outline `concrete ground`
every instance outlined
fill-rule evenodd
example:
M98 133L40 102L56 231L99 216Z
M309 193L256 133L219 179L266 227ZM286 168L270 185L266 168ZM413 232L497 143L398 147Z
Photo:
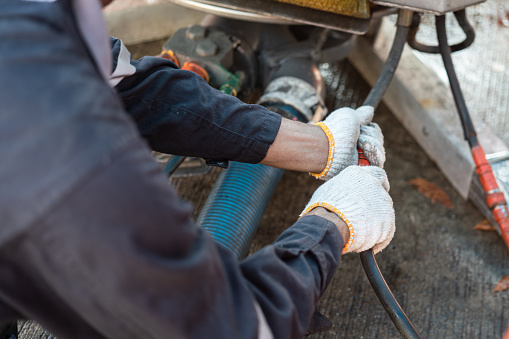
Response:
M374 116L384 132L387 155L386 169L391 183L391 193L396 213L397 232L390 246L377 256L378 264L395 296L423 338L500 338L509 322L509 290L494 293L495 284L509 273L508 250L496 232L482 232L473 227L485 218L472 203L461 198L445 177L393 115L382 103ZM320 305L320 310L334 322L334 328L328 332L313 335L308 338L400 338L399 334L377 299L365 276L357 254L343 256L339 269ZM282 231L293 223L320 182L303 173L286 172L275 192L261 223L251 248L252 252L273 241ZM328 85L327 104L330 109L346 106L359 106L370 89L348 60L333 64L322 65L321 71ZM194 202L198 214L219 172L215 170L208 175L175 178L171 180L183 198ZM454 207L448 208L438 203L432 203L407 182L420 177L434 183L448 194ZM53 338L52 335L33 322L20 323L21 338ZM165 39L129 46L135 57L157 54Z

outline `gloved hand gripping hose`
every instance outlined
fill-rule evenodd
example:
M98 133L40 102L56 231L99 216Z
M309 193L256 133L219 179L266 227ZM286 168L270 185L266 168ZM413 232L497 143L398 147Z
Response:
M398 303L385 281L380 271L375 259L373 250L371 249L360 253L360 258L369 281L382 305L401 334L405 338L420 338L420 336ZM392 47L388 58L377 81L371 90L363 105L371 106L376 108L380 102L392 79L401 56L408 34L410 21L407 19L412 17L412 12L401 10L398 17L398 24L396 33ZM370 163L359 148L359 166L366 166Z

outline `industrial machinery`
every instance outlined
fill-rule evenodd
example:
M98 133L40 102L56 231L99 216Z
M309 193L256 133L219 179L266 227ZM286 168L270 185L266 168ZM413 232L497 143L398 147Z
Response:
M407 41L410 46L424 52L441 54L450 79L451 85L467 140L472 148L480 181L486 192L486 203L498 224L499 232L509 248L509 215L503 193L499 189L483 151L477 140L452 64L449 53L468 47L476 36L466 17L465 8L485 0L325 0L319 1L291 0L167 0L179 5L210 14L198 25L181 28L164 45L160 56L172 60L182 68L196 72L213 86L226 93L236 96L245 101L256 102L288 118L306 122L322 120L329 112L324 102L324 85L317 64L345 59L353 48L358 36L372 34L382 16L398 13L397 31L391 52L381 73L365 103L374 106L379 104L395 72L404 45ZM207 160L207 164L226 168L221 173L197 221L198 225L207 229L220 244L231 250L238 259L245 256L269 200L284 171L261 165L253 165ZM361 259L371 284L384 307L403 337L408 338L420 337L392 295L377 266L371 250L361 254ZM415 40L421 13L430 13L437 16L437 28L440 46L425 46ZM452 46L448 45L444 16L453 11L466 36L465 42ZM183 157L171 156L163 168L171 176L184 161ZM0 337L15 338L11 324L0 330Z

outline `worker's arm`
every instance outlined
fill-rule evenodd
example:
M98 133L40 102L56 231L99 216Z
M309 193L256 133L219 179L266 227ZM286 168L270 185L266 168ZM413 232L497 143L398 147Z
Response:
M373 116L373 108L366 107L356 110L345 108L334 111L324 123L332 133L328 137L322 127L285 119L259 105L245 104L236 98L217 91L194 73L178 69L170 60L154 57L145 57L139 60L131 60L128 52L119 39L112 39L114 64L111 81L122 99L127 111L135 121L140 131L154 150L164 153L265 164L280 168L306 172L321 173L327 165L331 165L326 179L336 175L346 166L356 164L358 141L366 140L362 148L376 150L366 155L372 163L382 166L384 162L376 159L384 157L382 133L368 124Z
M283 119L276 138L269 148L266 156L261 163L275 167L299 171L311 172L315 177L326 180L330 179L347 167L358 163L358 148L362 148L371 165L383 167L385 159L385 151L383 145L383 135L378 125L370 122L373 116L373 107L364 106L355 110L348 108L340 108L331 113L326 120L317 125L307 124L287 119Z
M328 158L329 149L327 137L320 127L300 122L287 119L282 119L281 125L274 141L268 149L266 156L260 163L275 167L298 171L319 173L325 168Z
M274 244L259 251L242 263L243 271L266 317L275 338L285 338L289 329L295 329L290 337L299 337L296 327L300 325L299 331L306 330L301 326L306 323L303 319L310 319L311 314L331 279L338 259L337 252L359 252L373 247L376 253L386 247L392 239L395 228L394 212L391 199L388 193L389 185L385 171L375 166L363 167L351 166L329 181L319 187L304 210L303 215L295 225L282 234ZM330 226L340 231L340 238ZM332 223L321 224L324 218ZM308 306L300 310L301 302ZM315 228L318 223L322 225L319 231ZM333 241L342 246L335 248ZM275 255L278 259L271 259L269 255ZM293 317L297 322L287 322ZM316 231L322 234L318 239Z
M9 272L0 284L1 295L9 295L9 300L21 314L27 314L60 337L79 338L103 337L120 338L236 338L240 339L271 338L260 334L265 333L276 339L300 338L307 330L319 300L335 273L347 237L352 238L336 212L330 213L318 206L299 219L272 244L263 248L239 263L228 250L217 244L206 231L194 225L191 206L179 199L148 153L142 142L137 142L122 153L118 152L73 190L67 193L63 201L46 213L34 229L19 236L0 250L3 271ZM345 170L337 177L323 184L317 193L320 201L331 202L350 219L355 234L380 234L379 230L387 220L380 220L378 210L390 215L393 206L377 198L384 189L376 177L364 169L353 176L352 185L360 181L370 183L355 190L343 183L350 181L349 171ZM358 236L351 249L360 249L388 238ZM360 223L356 215L361 216L374 222ZM343 192L330 196L327 192ZM364 201L376 202L372 207Z
M333 212L325 208L321 207L316 207L318 208L314 208L307 213L308 217L313 215L318 216L332 222L340 232L342 239L344 244L346 244L350 237L350 232L346 223L337 215Z
M225 94L213 88L195 73L180 69L171 61L156 57L145 57L139 60L129 60L129 55L119 40L113 38L114 81L115 87L123 102L126 110L135 122L141 134L148 142L152 149L159 152L178 155L193 156L211 159L220 159L251 163L259 163L265 156L269 147L273 142L278 132L282 117L258 105L249 105L230 95ZM134 66L129 70L129 65Z

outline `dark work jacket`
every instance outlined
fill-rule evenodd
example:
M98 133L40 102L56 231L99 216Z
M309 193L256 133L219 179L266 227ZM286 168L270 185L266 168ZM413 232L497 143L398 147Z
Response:
M105 80L101 49L90 47L94 39L84 30L82 14L93 15L95 5L88 11L76 12L77 3L84 9L95 0L70 0L42 1L0 0L0 190L0 248L21 234L28 233L88 179L106 167L120 154L127 152L143 135L152 149L162 152L257 163L263 159L278 130L281 118L260 106L246 104L213 89L193 73L180 70L169 61L151 57L132 62L136 72L122 79L113 90ZM240 283L241 288L222 289L225 299L243 300L239 303L219 305L230 313L244 314L236 308L240 305L259 305L275 338L297 338L305 332L320 297L325 290L338 264L342 246L341 236L333 224L319 217L304 217L272 244L239 263L223 250L218 250L222 255L209 257L224 266L227 274L219 281L203 281L212 284ZM219 328L240 325L233 319L222 319L217 328L209 328L212 334ZM256 328L259 318L250 316L243 320L248 328ZM258 333L248 332L242 338L255 338ZM181 300L175 300L176 307L187 299L184 294ZM206 333L208 329L198 329L196 333ZM44 318L49 319L52 315L45 313ZM225 338L218 333L214 338ZM26 310L15 310L27 314ZM193 317L192 312L184 316Z

